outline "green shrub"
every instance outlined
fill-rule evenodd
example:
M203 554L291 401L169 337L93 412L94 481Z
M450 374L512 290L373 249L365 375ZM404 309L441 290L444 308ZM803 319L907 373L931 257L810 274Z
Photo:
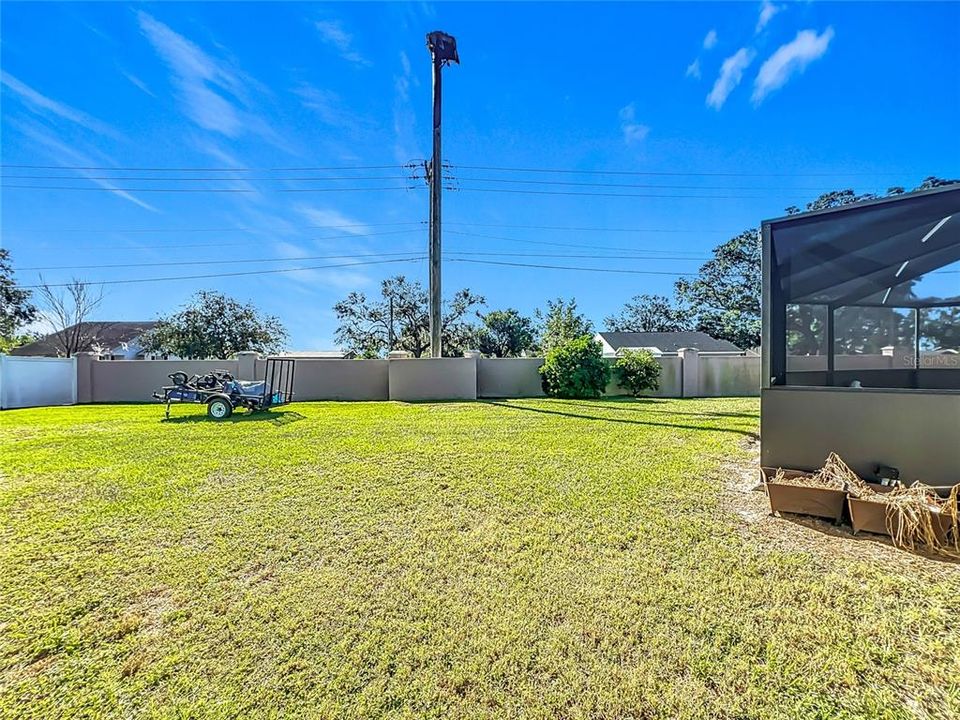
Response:
M568 341L548 352L544 363L540 368L543 388L548 395L561 398L595 398L602 395L610 379L610 369L608 363L602 358L602 344L593 341L590 335L585 335L576 339Z
M638 396L645 391L658 389L661 367L652 354L646 350L624 350L614 365L614 372L618 385L630 391L633 396Z

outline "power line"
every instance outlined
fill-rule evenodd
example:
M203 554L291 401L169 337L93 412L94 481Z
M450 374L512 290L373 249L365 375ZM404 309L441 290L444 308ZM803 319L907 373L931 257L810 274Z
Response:
M167 177L161 176L146 177L142 175L51 175L26 174L3 174L5 179L32 180L56 180L81 181L95 180L112 181L132 181L183 182L188 183L233 180L249 182L299 182L399 180L408 181L422 178L409 175L339 176L287 176L231 178L222 176ZM468 182L501 183L508 184L616 188L631 188L677 190L730 190L794 192L821 192L825 190L825 186L784 188L763 186L697 185L673 185L642 183L581 182L573 181L515 179L515 178L452 177L446 179Z
M254 229L231 226L233 227L207 228L167 228L113 229L78 229L74 228L60 229L29 228L16 230L17 233L88 233L92 234L101 233L137 234L142 233L176 233L231 232L257 233L262 231ZM405 221L401 222L332 224L322 225L300 225L290 226L299 229L341 229L359 227L379 227L403 225L425 225L425 221Z
M144 267L161 267L207 265L290 262L299 262L323 259L355 259L369 257L410 256L412 251L399 252L323 255L294 257L243 259L225 260L221 258L205 260L167 261L163 262L44 266L34 266L17 268L17 272L63 270L99 270ZM512 253L480 251L454 251L446 253L451 255L505 257L560 258L603 259L670 261L696 261L704 258L672 256L615 255L579 254Z
M902 175L902 173L886 172L877 172L855 173L846 172L838 173L803 173L799 172L779 173L712 172L635 171L631 170L591 170L519 167L469 165L453 164L447 163L445 168L503 172L575 174L590 175L662 176L674 177L851 177L870 176L885 177Z
M822 192L827 188L823 186L815 187L803 187L781 188L762 186L692 185L674 185L590 182L544 180L532 180L500 178L458 177L455 180L467 182L492 182L512 184L593 187L628 188L665 189L679 190L683 189L696 190L745 190L787 192Z
M259 172L314 172L403 169L418 167L422 164L422 160L412 160L405 164L314 166L270 166L248 167L200 166L118 166L16 164L10 163L0 164L0 168L40 170L62 170L156 172L211 172L234 173ZM589 170L566 168L521 167L478 165L466 165L445 163L443 167L485 171L554 174L610 175L683 177L871 177L886 177L902 175L898 172L795 172L769 173L698 171Z
M174 193L255 193L260 191L255 189L231 188L138 188L116 187L91 187L3 184L0 189L15 189L83 191L112 192L151 192ZM272 188L270 192L343 192L366 191L405 190L417 190L424 189L420 186L395 186L391 187L337 188Z
M542 264L535 264L468 259L460 258L451 258L450 262L456 262L503 266L531 268L597 272L607 273L628 274L659 275L665 275L678 277L695 275L695 273L682 273L662 271L652 271L636 270L613 268L596 268L561 266Z
M512 188L489 188L451 187L450 190L468 192L482 192L505 193L535 195L548 195L594 197L631 198L689 199L767 199L760 195L696 195L633 193L615 193L579 192L552 190L524 190Z
M248 182L261 181L265 182L340 181L404 180L408 181L412 179L410 175L399 175L316 177L308 177L304 176L292 177L279 176L275 177L252 177L232 178L221 176L165 177L161 176L147 177L143 176L87 175L40 175L4 174L3 178L38 180L59 180L82 181L89 180L132 181L189 182L227 181L234 180Z
M658 261L680 261L697 262L710 258L706 256L692 257L675 256L621 255L597 254L566 254L544 253L522 253L471 251L448 251L447 255L485 256L508 257L555 258L607 259Z
M73 245L74 248L80 248L101 250L128 251L197 248L232 247L259 244L263 241L255 240L227 243L222 242L208 243L173 244L122 246L84 245ZM420 231L415 229L406 229L361 234L357 233L317 237L304 238L305 241L317 241L366 238L373 237L414 233Z
M406 258L322 265L276 269L193 275L152 278L141 278L98 281L85 283L91 285L112 285L146 283L181 280L204 279L246 276L296 272L310 270L342 268L382 264L409 262L424 260L425 256L415 255ZM47 284L46 287L69 287L71 283ZM43 284L36 285L23 285L22 288L34 289L43 288Z
M580 243L562 243L546 241L536 241L486 234L472 233L454 230L449 230L449 233L470 237L501 240L511 242L526 244L561 247L584 248L588 249L639 252L655 253L659 254L664 253L668 253L689 252L687 251L665 251L617 246L610 246ZM692 251L688 254L694 254Z
M347 254L306 256L279 258L233 259L226 260L222 259L156 262L152 263L130 263L54 266L41 266L17 268L18 272L31 271L113 269L143 267L160 267L225 264L268 263L273 262L298 262L322 259L353 259L371 257L410 256L412 251L402 252Z
M453 221L446 224L471 227L484 227L518 229L531 229L565 231L593 232L666 233L677 233L692 234L729 232L727 230L713 229L702 229L646 228L600 227L541 225L501 224L457 222Z
M0 168L48 170L120 171L143 172L249 172L260 171L264 172L331 171L370 170L401 169L417 165L412 162L406 165L395 164L389 165L320 166L267 167L170 167L118 166L45 165L27 164L0 164Z

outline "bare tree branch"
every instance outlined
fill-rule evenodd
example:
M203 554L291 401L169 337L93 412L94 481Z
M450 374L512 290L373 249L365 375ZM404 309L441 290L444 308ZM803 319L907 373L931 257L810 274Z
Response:
M38 292L41 310L53 327L52 337L54 338L58 353L68 357L91 346L104 331L110 327L112 323L89 321L90 316L100 307L104 298L102 286L94 286L75 278L64 287L52 287L41 278L41 286Z

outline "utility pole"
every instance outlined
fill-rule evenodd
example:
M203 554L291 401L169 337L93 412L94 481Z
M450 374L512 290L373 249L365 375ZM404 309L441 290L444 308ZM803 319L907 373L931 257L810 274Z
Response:
M434 31L426 35L427 46L431 54L433 74L433 96L432 155L427 174L430 190L429 235L429 317L431 357L442 357L441 337L441 193L443 178L441 147L441 115L442 97L441 86L441 69L452 62L459 64L455 38L441 31Z
M389 298L389 313L388 336L388 352L392 352L394 349L394 332L393 328L394 324L394 301L392 293Z

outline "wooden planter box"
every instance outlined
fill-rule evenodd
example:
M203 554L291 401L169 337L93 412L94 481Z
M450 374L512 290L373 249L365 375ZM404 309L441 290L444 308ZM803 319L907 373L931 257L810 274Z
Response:
M784 512L826 518L838 523L842 520L847 495L844 491L817 487L770 483L765 484L772 512Z
M848 501L852 527L855 534L861 531L890 536L887 524L887 503L873 502L856 498L850 497ZM935 531L941 544L946 544L951 524L949 519L941 514L938 509L931 509L931 520ZM893 512L901 512L896 507Z
M851 522L854 534L862 531L889 536L886 521L887 504L850 497L848 501Z

